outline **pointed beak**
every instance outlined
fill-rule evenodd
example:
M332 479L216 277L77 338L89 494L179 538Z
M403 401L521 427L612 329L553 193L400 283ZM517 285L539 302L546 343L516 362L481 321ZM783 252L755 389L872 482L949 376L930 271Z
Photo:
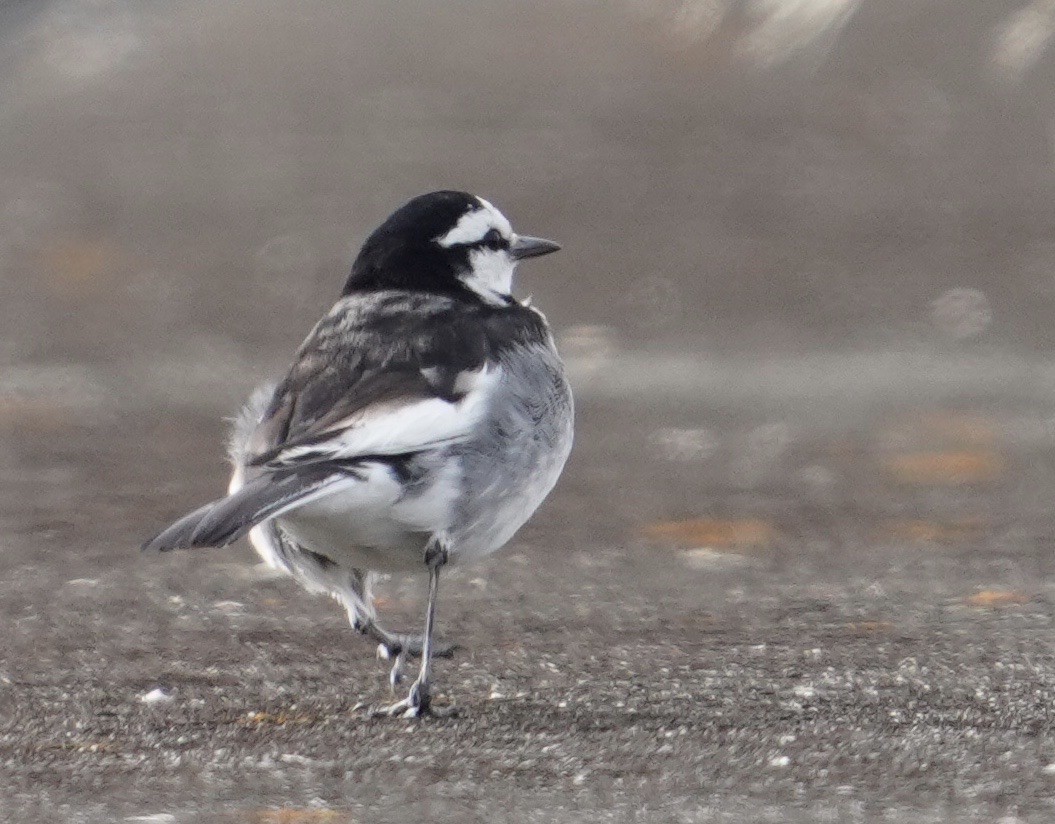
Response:
M560 244L550 240L528 236L517 236L510 246L512 257L517 260L545 255L562 249Z

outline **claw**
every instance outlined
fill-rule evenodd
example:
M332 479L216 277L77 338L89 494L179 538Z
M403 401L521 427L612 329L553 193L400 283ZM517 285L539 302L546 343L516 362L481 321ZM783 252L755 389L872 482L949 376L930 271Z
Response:
M386 715L392 717L420 717L430 713L431 697L428 685L419 680L414 682L406 698L393 704L371 712L371 715Z
M389 705L371 708L368 712L369 717L419 718L427 716L437 718L456 717L460 711L455 707L435 707L428 696L419 695L416 682L408 697Z
M389 681L391 690L394 694L398 685L402 683L403 679L403 668L405 661L405 656L402 652L396 655L389 676Z
M393 704L381 707L372 708L368 713L370 717L391 717L408 718L423 717L430 714L431 710L426 706L412 704L409 697Z

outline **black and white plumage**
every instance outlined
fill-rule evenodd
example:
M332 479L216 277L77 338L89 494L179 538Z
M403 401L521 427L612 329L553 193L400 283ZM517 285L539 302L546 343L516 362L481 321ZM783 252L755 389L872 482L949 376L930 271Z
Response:
M143 549L158 550L227 545L245 534L266 562L294 576L309 590L330 594L344 605L354 627L376 639L385 653L395 657L391 683L398 684L405 654L422 655L422 669L407 698L386 711L418 715L429 711L436 591L440 566L474 560L501 548L538 507L557 481L572 446L573 400L544 315L511 296L513 272L518 260L558 250L557 243L515 234L506 218L487 201L462 192L441 191L413 199L388 218L364 243L339 300L303 342L286 377L277 386L258 389L236 422L229 449L234 469L227 496L187 514L147 543ZM369 588L374 573L420 570L430 572L429 606L423 635L399 635L378 626Z

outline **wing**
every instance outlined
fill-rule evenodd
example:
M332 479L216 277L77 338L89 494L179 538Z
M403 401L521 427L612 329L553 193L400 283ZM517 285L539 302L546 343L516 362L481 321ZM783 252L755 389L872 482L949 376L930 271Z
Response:
M491 317L444 296L396 292L382 292L346 296L315 328L298 352L292 370L277 388L250 442L247 465L277 467L405 455L432 449L464 439L486 411L491 389L502 370Z
M415 454L466 438L487 409L492 386L500 379L503 361L511 347L551 344L543 316L519 304L506 307L473 306L435 295L390 292L347 296L317 325L299 350L290 372L268 397L267 389L256 393L236 422L229 450L236 470L230 494L181 518L143 546L150 551L229 544L258 524L347 486L363 482L363 461L388 462L398 469Z

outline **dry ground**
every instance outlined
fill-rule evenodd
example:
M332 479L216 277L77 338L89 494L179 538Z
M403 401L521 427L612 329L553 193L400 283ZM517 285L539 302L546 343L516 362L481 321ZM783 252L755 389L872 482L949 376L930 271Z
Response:
M333 605L261 572L246 548L155 558L139 557L136 543L162 521L221 486L220 424L213 414L108 415L74 425L42 413L18 418L29 433L5 454L0 657L0 818L13 821L305 822L396 821L993 821L1006 816L1048 821L1055 781L1052 522L1046 511L1055 488L1051 428L1027 409L892 409L845 431L816 433L792 411L777 424L758 411L620 406L587 402L580 409L580 446L558 492L504 556L448 577L441 594L441 630L463 648L438 668L442 697L462 710L453 721L370 720L355 705L387 699L385 669ZM419 621L421 581L386 583L383 606L395 625ZM160 686L172 700L146 704L141 698Z

